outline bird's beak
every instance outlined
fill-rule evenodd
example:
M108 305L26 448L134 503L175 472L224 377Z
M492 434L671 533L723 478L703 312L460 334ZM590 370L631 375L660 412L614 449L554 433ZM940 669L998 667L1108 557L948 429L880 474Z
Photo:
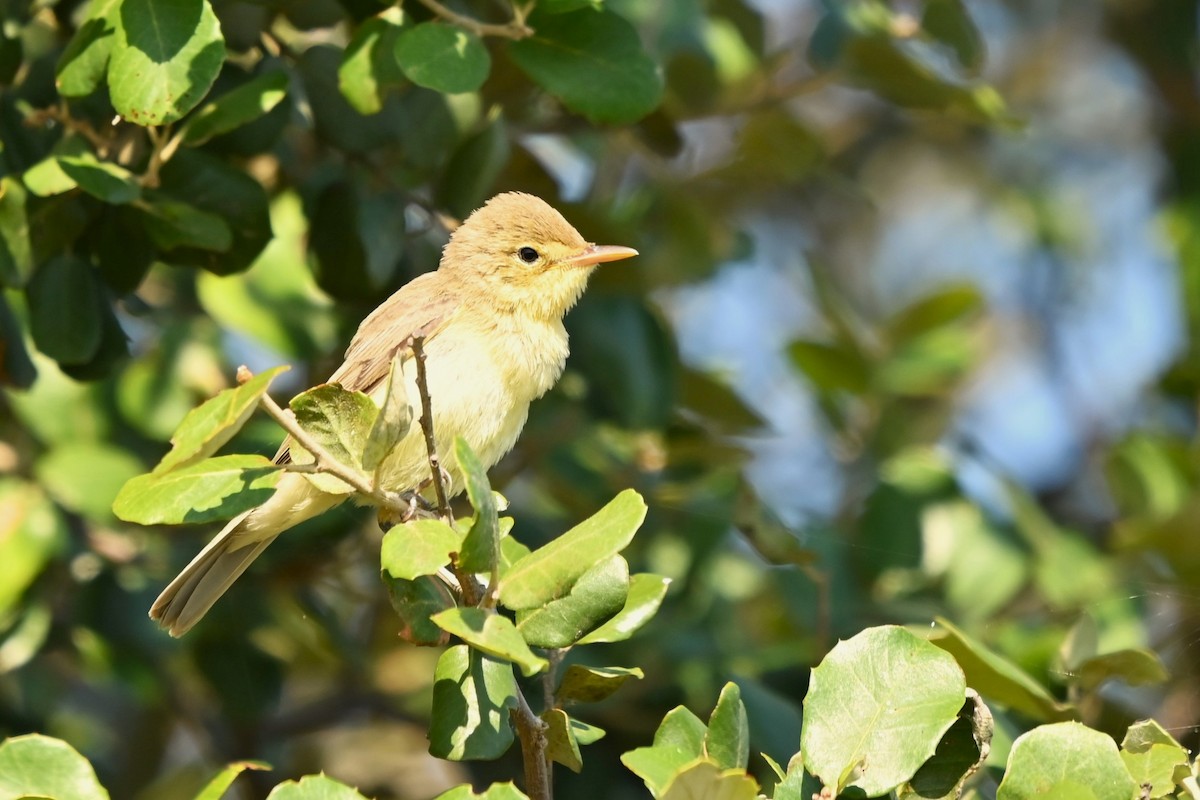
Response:
M563 260L563 263L569 266L582 267L594 266L601 263L619 260L637 256L639 252L632 248L620 246L598 245L592 244L577 254Z

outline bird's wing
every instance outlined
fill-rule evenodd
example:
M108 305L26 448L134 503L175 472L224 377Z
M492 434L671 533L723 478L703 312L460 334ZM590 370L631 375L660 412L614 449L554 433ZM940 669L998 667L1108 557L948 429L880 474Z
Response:
M327 382L340 384L344 389L371 394L387 379L392 361L399 350L410 346L411 337L422 336L428 341L440 333L460 307L458 300L443 291L437 291L441 284L434 277L436 273L425 273L404 286L364 319L346 351L342 365L331 375ZM274 462L283 465L290 461L290 436L282 443Z

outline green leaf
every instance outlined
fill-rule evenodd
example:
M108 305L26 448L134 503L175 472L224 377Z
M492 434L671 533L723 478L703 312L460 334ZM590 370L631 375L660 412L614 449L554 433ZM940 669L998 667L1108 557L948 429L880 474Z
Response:
M749 752L749 727L745 708L741 700L739 686L729 681L723 688L710 718L705 739L705 755L718 767L723 770L745 770L748 764Z
M270 764L260 761L237 761L229 764L216 775L195 798L195 800L220 800L239 774L247 770L271 770Z
M562 709L552 708L542 713L540 717L547 727L545 734L547 741L546 756L553 762L561 764L576 773L581 772L583 766L578 742L575 737L569 716Z
M453 94L476 91L484 82L490 70L491 62L487 49L478 36L453 25L430 21L402 30L396 39L394 47L395 57L405 76L417 85L448 94Z
M62 170L59 157L80 156L91 152L90 146L82 136L66 135L55 144L49 155L26 169L22 176L22 182L29 192L40 197L47 197L63 193L76 188L77 183Z
M161 189L164 194L201 212L220 218L230 237L202 234L198 240L175 242L163 259L171 264L196 266L219 275L231 274L250 266L272 239L272 219L266 191L256 179L233 163L197 149L182 149L162 169ZM306 309L294 307L286 310L275 308L273 314L303 314ZM305 272L295 269L295 260L288 265L293 272Z
M88 152L75 156L58 156L58 164L62 171L82 189L89 194L107 203L114 204L122 204L131 202L141 196L141 188L136 178L132 173L116 164L98 159L93 153Z
M935 618L938 629L929 637L932 643L953 655L967 677L967 682L987 699L1037 720L1063 720L1073 716L1073 708L1068 704L1058 702L1045 688L1019 667L968 636L943 617Z
M206 104L187 120L180 132L184 144L198 146L217 136L227 133L251 122L268 113L286 97L289 83L288 73L281 71L273 71L262 74Z
M1139 786L1150 786L1150 793L1144 796L1153 798L1166 797L1175 797L1176 774L1181 770L1189 771L1189 763L1187 752L1177 745L1153 744L1144 750L1136 753L1123 750L1120 755L1134 782Z
M200 209L189 203L173 199L159 192L148 192L142 202L138 202L135 207L143 213L145 226L153 243L163 250L169 251L178 248L197 248L219 252L227 252L233 246L233 233L228 224L221 216Z
M1128 800L1134 796L1137 787L1110 737L1076 722L1062 722L1041 726L1018 737L1012 747L1003 779L997 791L997 800L1020 800L1058 796L1085 797L1097 800Z
M861 394L869 388L871 375L869 362L854 348L840 343L832 344L803 340L793 342L788 348L788 353L793 363L800 369L815 388L827 392L844 391L853 394Z
M275 377L291 368L287 364L259 373L241 385L223 390L187 414L171 438L172 449L165 455L154 469L156 475L189 465L213 455L240 430L253 413Z
M607 667L590 667L578 664L572 664L565 671L554 696L561 702L594 703L605 699L613 694L630 678L642 679L644 675L641 669L635 668Z
M38 486L4 475L0 480L0 617L7 618L14 606L48 563L61 552L67 542L68 532L63 516Z
M380 574L388 593L389 600L399 619L400 626L398 634L401 639L418 646L442 646L449 642L450 636L431 621L431 617L442 611L456 607L455 598L441 580L430 576L420 576L412 580L393 578L386 571Z
M430 619L446 632L457 636L470 645L488 655L515 663L526 677L533 675L547 668L548 662L532 652L512 622L507 618L482 608L453 608L439 613Z
M493 783L481 794L475 793L470 785L463 785L454 788L437 796L434 800L529 800L528 796L519 790L510 782L503 783Z
M283 191L271 204L271 222L264 228L267 238L274 227L275 237L246 274L228 277L205 274L198 278L197 291L202 307L220 326L239 333L282 354L295 358L304 358L331 352L337 345L337 330L330 300L316 288L310 271L295 266L305 262L304 239L307 225L298 195L291 191ZM172 163L187 155L204 155L199 150L178 153Z
M485 469L467 442L461 436L456 438L454 445L456 461L463 475L468 496L476 514L470 529L464 538L458 564L464 571L474 573L487 572L497 574L500 553L498 509L488 481Z
M657 66L644 52L637 32L629 22L612 11L588 8L562 14L534 14L529 21L536 32L532 37L509 43L508 52L515 63L536 83L563 102L566 107L597 123L627 124L646 116L660 104L664 84Z
M368 800L363 795L346 785L324 775L308 775L296 781L287 781L276 786L269 794L267 800Z
M630 541L644 519L646 512L645 502L636 491L627 488L594 515L512 566L501 583L500 598L505 606L514 610L537 608L566 594L579 578L596 564L621 551Z
M1155 720L1142 720L1129 726L1120 746L1122 750L1133 753L1144 752L1154 745L1166 745L1184 750L1175 738Z
M27 348L25 327L17 318L9 304L4 292L0 290L0 339L4 344L0 349L3 353L3 357L0 361L0 386L7 386L28 390L33 386L38 376L38 372Z
M224 42L218 20L207 0L122 0L115 22L116 30L108 73L109 92L113 107L127 121L143 126L161 125L179 120L200 102L217 77L225 58Z
M628 596L630 584L627 561L616 554L584 573L572 587L567 595L551 601L541 607L517 612L517 628L530 645L547 648L560 648L569 647L621 610Z
M882 795L911 778L920 766L932 756L942 736L954 723L965 698L966 682L962 671L951 656L899 626L882 626L866 630L847 641L839 642L813 671L804 704L804 724L801 740L805 768L828 786L843 790L843 776L850 776L850 784L869 796Z
M402 29L403 13L401 7L391 7L361 23L346 48L338 72L338 85L344 97L356 111L367 116L382 111L385 93L389 88L405 82L404 76L395 57L395 42Z
M63 364L81 364L91 359L100 347L102 332L102 306L105 302L91 265L73 255L61 255L39 266L30 278L26 291L29 306L30 330L35 344L40 351Z
M963 318L978 313L983 307L983 297L974 285L967 284L949 286L921 298L896 313L887 323L887 337L893 344L906 341L959 321Z
M112 523L112 501L127 480L141 473L143 468L140 460L127 450L100 441L74 441L57 445L44 454L35 464L35 473L39 481L60 505L102 524Z
M450 563L450 555L461 547L462 535L441 520L424 519L409 521L394 527L385 534L381 549L382 569L395 579L412 580L420 576L435 574Z
M652 746L639 748L623 754L620 759L624 765L644 780L647 787L656 797L660 797L677 772L684 766L702 757L707 729L703 722L686 708L679 706L666 714L655 734Z
M724 770L707 760L698 760L684 767L675 774L660 796L662 800L756 800L759 796L757 782L742 769L734 769Z
M272 495L283 472L268 459L257 455L230 455L205 460L160 474L150 473L133 478L121 489L113 503L113 511L120 519L145 525L197 523L228 519L263 503Z
M441 656L436 667L430 730L430 753L436 757L459 761L467 759L495 759L508 750L514 739L508 710L517 706L515 677L509 663L494 660L466 645L449 647Z
M909 783L897 790L898 800L931 800L935 799L954 800L961 796L962 785L985 760L990 749L993 726L992 716L975 692L967 690L971 696L960 711L958 719L941 739L933 756L921 766Z
M7 738L0 746L0 798L51 798L55 800L107 800L110 796L99 782L92 767L86 759L64 741L36 734Z
M1086 692L1093 691L1108 680L1117 679L1131 686L1157 685L1165 682L1169 675L1160 658L1152 651L1140 649L1126 649L1099 655L1086 660L1075 668L1079 687Z
M56 86L60 95L64 97L83 97L95 91L104 80L115 38L116 18L120 8L120 0L92 0L88 8L87 14L59 58L56 68Z
M370 398L361 392L347 391L337 384L323 384L296 396L290 403L298 424L338 462L362 474L362 456L379 410ZM354 492L353 488L330 474L306 474L306 478L323 491L335 494L348 494ZM298 464L313 463L314 457L297 444L293 443L291 449L293 461ZM369 483L369 478L364 474L363 479Z
M26 207L27 191L19 180L11 176L0 178L0 287L18 288L24 285L31 273L33 264Z
M624 607L613 617L598 628L581 638L576 644L586 644L623 641L629 638L655 615L664 598L671 580L663 576L648 573L634 574L630 579L629 588Z
M926 0L921 23L923 31L938 41L948 46L954 53L960 65L971 74L977 73L983 65L985 54L985 45L981 34L971 19L963 0Z
M508 129L501 114L497 108L483 129L466 139L453 154L441 175L435 196L439 207L443 207L461 220L493 194L496 181L504 168L509 163L511 152Z
M404 355L398 352L391 362L378 414L369 433L362 457L363 468L368 472L374 472L407 434L411 427L414 415L412 407L407 398L403 366Z

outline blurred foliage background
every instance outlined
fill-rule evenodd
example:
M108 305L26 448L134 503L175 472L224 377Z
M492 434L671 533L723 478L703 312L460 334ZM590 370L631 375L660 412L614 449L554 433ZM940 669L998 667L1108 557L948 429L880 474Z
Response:
M215 16L177 87L192 106L242 89L260 107L234 123L136 118L128 110L130 65L99 47L112 23L127 37L155 5L135 0L0 2L0 286L0 734L38 731L65 738L91 758L115 798L184 798L228 759L264 758L276 771L240 788L246 798L289 776L322 770L379 798L426 798L455 783L519 775L517 758L465 768L428 757L424 735L435 652L401 644L377 574L378 531L369 512L342 508L281 538L190 636L174 642L145 618L151 600L212 532L121 525L109 509L121 484L156 461L186 410L231 382L235 366L295 365L276 385L291 394L325 378L360 320L384 297L436 263L448 226L498 190L532 191L556 205L590 240L638 247L642 258L601 270L568 321L574 351L560 386L536 404L520 445L492 474L529 545L585 517L625 486L641 490L652 510L628 558L675 581L652 627L603 655L647 674L592 714L609 736L587 750L581 776L558 772L563 797L643 797L640 780L617 766L617 754L647 743L663 713L678 702L706 711L728 678L741 684L757 750L784 761L796 750L808 671L837 639L884 621L927 626L939 614L1024 667L1104 731L1153 715L1194 750L1200 721L1197 394L1200 387L1200 104L1197 92L1197 2L674 0L667 2L541 0L515 38L523 10L479 1L391 6L371 0L170 0L198 31ZM397 41L439 14L489 22L460 64L429 68ZM1155 652L1170 678L1142 669L1098 685L1073 679L1083 657L1131 648ZM1029 720L999 708L994 763ZM234 444L271 454L279 434L263 421ZM555 41L576 47L577 61L555 61Z

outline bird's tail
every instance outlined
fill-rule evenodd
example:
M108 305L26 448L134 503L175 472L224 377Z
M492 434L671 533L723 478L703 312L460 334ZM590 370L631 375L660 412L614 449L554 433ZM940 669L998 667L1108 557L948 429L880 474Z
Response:
M234 582L280 533L339 504L346 497L318 492L301 475L284 477L273 497L264 504L233 519L179 574L161 593L148 614L174 637L181 636L194 626Z

